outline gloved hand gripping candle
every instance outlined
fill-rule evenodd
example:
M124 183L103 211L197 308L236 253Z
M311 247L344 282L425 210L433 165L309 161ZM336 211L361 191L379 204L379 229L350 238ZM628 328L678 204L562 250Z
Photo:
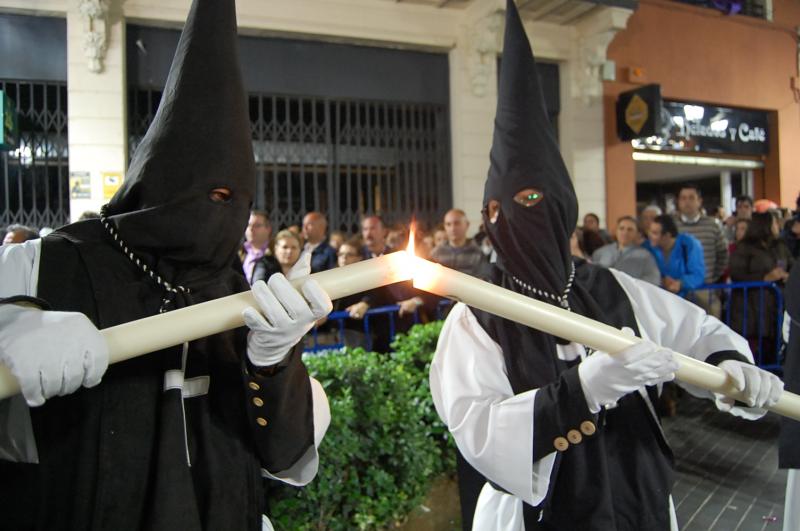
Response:
M259 306L253 297L252 292L248 291L108 328L101 331L108 344L109 360L112 364L186 342L212 335L244 325L243 310ZM309 278L314 279L332 300L412 278L407 259L406 252L397 252L293 280L292 284L297 288ZM0 399L6 398L19 392L19 384L7 367L0 365Z

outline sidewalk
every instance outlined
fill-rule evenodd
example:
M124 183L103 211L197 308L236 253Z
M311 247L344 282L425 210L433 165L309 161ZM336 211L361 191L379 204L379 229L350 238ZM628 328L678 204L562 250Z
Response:
M777 468L777 439L780 425L778 416L771 413L757 421L747 421L719 412L711 401L697 399L685 394L679 401L676 416L663 419L664 428L676 459L676 482L672 491L681 531L722 531L781 530L782 526L786 472Z

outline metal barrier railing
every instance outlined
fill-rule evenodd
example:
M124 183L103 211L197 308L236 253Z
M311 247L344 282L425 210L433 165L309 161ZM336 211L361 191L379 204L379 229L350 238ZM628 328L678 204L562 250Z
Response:
M781 356L783 345L782 335L784 306L783 292L775 282L755 281L712 284L705 284L687 294L688 299L706 308L715 306L714 297L718 297L720 318L725 324L747 339L750 344L756 364L760 367L769 370L778 370L782 369ZM773 318L768 314L774 308L775 313L771 331L768 331L766 322ZM751 297L757 297L755 308L755 315L751 315ZM767 301L766 292L772 292L775 301ZM755 327L747 326L751 319L755 320ZM733 312L740 310L739 316Z
M364 344L366 350L372 350L374 328L372 323L377 316L386 315L388 319L388 343L392 342L396 333L396 321L399 317L400 305L390 305L367 310L363 318ZM345 321L354 320L346 310L331 312L327 317L328 322L337 321L336 343L320 343L320 334L319 327L314 327L311 332L311 344L305 348L305 352L317 352L325 350L339 349L346 346L345 335ZM414 324L419 323L419 315L416 310L413 315Z
M782 334L784 300L780 287L774 282L740 282L703 285L687 294L687 298L705 307L714 307L714 297L718 297L720 317L725 324L747 339L750 344L756 364L760 367L769 370L781 370ZM345 346L345 322L351 318L347 311L336 311L328 315L328 321L337 321L336 341L332 343L320 343L318 330L315 326L310 335L310 345L305 348L306 352L316 352L324 350L341 348ZM396 334L396 321L400 307L396 304L368 310L363 319L364 348L371 350L373 342L373 330L372 321L376 316L387 315L389 322L389 344ZM775 335L768 334L765 325L766 311L770 310L767 304L766 289L774 293L775 323L771 327ZM436 319L442 320L454 302L443 298L436 306ZM750 300L751 292L756 290L758 299L756 315L751 315ZM756 319L755 334L748 334L748 319ZM732 322L737 315L733 312L741 307L741 322ZM419 314L414 312L414 323L419 322Z

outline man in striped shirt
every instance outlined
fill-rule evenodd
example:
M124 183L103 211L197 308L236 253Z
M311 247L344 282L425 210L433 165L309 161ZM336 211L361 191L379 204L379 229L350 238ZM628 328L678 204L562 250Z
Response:
M706 271L705 278L705 283L714 283L720 278L727 267L728 261L727 243L722 229L712 217L703 215L701 211L702 205L702 193L696 184L684 184L680 190L678 196L678 212L676 216L676 224L680 232L690 234L700 241L703 250L703 254ZM702 302L698 303L714 316L720 316L720 303L718 298L703 293L698 297Z

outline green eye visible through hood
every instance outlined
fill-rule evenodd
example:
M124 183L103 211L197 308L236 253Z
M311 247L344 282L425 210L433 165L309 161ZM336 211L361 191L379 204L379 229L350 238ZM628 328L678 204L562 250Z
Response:
M527 188L515 194L514 199L515 202L525 207L530 207L534 206L540 202L544 197L542 193L535 189L531 188Z

